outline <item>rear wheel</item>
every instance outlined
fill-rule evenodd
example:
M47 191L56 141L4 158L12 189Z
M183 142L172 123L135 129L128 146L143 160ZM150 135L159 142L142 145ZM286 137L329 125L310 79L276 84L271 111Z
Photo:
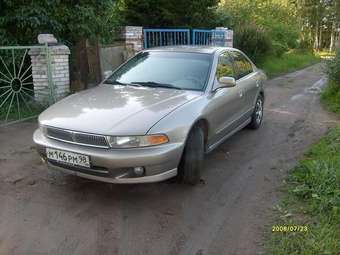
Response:
M253 113L251 117L251 121L248 126L249 128L254 129L258 129L261 125L263 118L263 101L264 103L263 96L261 95L259 95L256 101L255 107Z
M191 131L189 134L182 157L181 161L179 165L179 177L184 183L194 185L199 183L201 176L201 171L203 166L204 152L204 132L200 127L196 126Z

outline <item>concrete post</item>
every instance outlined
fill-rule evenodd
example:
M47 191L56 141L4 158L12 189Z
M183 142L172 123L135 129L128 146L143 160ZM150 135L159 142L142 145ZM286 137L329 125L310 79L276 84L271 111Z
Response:
M233 47L233 30L229 30L228 28L222 27L216 27L214 31L216 31L217 32L213 33L212 44L226 47ZM224 36L219 36L222 35Z
M56 100L60 99L66 96L70 91L69 63L69 59L70 51L68 47L64 45L59 45L53 35L39 35L38 40L40 44L47 43L49 51L50 56L50 71L51 75L48 74L49 70L48 63L48 57L46 54L46 50L42 48L33 48L28 52L31 58L33 82L35 94L35 98L38 102L45 103L50 100L50 86L53 85L52 91L55 93L52 95Z
M126 47L132 51L131 53L134 55L135 54L143 49L143 27L139 26L126 26L121 29L120 37L121 35L121 40L123 40Z

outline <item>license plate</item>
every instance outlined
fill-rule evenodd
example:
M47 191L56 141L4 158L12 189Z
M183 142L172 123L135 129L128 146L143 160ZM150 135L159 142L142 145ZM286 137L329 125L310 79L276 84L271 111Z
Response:
M60 150L48 148L46 148L46 152L47 158L54 161L68 164L72 165L85 167L90 168L90 157L86 155Z

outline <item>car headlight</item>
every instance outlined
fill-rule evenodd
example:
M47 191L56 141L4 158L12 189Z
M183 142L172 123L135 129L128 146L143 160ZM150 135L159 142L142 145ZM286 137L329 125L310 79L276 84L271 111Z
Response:
M158 134L156 135L136 136L107 136L107 139L111 148L129 148L142 147L153 146L167 143L169 140L167 136L162 134Z

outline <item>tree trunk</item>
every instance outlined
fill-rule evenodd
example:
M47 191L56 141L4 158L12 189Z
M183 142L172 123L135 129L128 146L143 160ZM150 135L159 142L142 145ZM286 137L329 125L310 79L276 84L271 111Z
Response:
M319 46L319 24L317 21L315 26L314 41L314 49L318 50Z
M333 51L335 47L335 31L336 27L335 26L335 22L333 21L331 32L330 42L329 51Z
M75 91L86 89L88 86L88 75L89 71L88 64L88 59L86 49L86 39L81 39L75 44L74 48L74 52L72 70L72 85L74 86L74 90L77 90Z
M319 29L319 35L318 44L319 42L318 46L318 50L322 50L322 45L323 47L322 42L322 34L323 36L322 32L323 34L322 24Z
M340 49L340 34L338 33L336 33L335 40L335 49Z

